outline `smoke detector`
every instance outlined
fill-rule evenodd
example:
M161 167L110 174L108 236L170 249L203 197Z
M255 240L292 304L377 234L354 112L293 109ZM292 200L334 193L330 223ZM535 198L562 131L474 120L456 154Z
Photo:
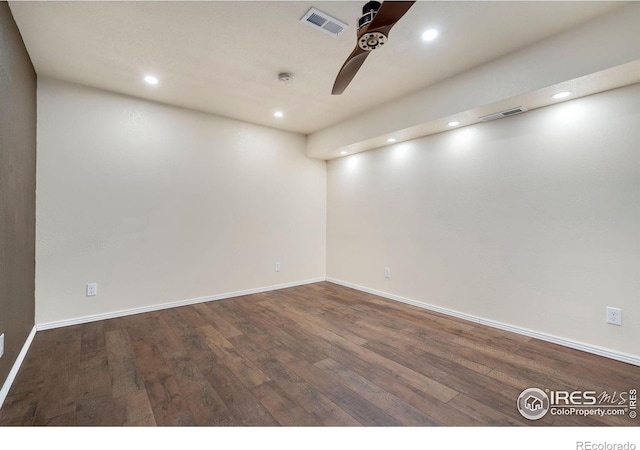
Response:
M289 83L293 79L293 75L290 73L284 72L278 74L278 79L281 83L285 84Z

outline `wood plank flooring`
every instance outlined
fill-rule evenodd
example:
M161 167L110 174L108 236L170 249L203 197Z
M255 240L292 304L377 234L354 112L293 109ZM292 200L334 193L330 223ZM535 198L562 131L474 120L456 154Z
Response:
M516 409L517 396L527 387L556 390L626 391L640 386L640 368L567 348L467 322L328 283L319 283L282 290L38 332L0 413L0 425L141 426L217 425L298 426L440 426L541 425L545 426L640 425L640 419L609 417L546 416L538 421L525 420Z

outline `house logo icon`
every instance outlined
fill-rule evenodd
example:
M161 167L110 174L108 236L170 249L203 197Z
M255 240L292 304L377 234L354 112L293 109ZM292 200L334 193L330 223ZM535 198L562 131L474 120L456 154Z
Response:
M539 410L543 408L543 403L541 399L532 395L528 395L530 396L525 399L525 406L531 411L535 411Z
M530 420L536 420L542 418L547 413L550 404L549 399L546 393L540 389L536 388L528 388L523 391L518 398L517 403L517 408L522 416Z

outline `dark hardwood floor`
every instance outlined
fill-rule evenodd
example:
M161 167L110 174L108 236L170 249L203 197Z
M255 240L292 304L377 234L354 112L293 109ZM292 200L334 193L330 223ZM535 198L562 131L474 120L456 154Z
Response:
M640 425L640 418L555 416L548 414L537 422L524 419L516 409L516 400L523 389L622 391L640 387L640 368L556 345L467 322L328 283L319 283L282 290L38 332L0 413L0 425L123 425L154 426L188 425L333 426L384 425L430 426L547 425L577 426L598 425Z

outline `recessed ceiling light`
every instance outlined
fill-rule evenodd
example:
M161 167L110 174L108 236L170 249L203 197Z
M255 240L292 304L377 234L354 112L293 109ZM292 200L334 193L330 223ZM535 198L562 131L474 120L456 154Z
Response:
M389 138L388 137L387 142L390 143L396 142L397 139L395 138Z
M571 95L573 93L570 91L564 91L562 92L557 93L551 96L555 99L560 99L565 98Z
M439 34L438 30L434 29L430 29L425 31L424 31L422 35L422 39L425 41L431 41L435 39L438 35Z
M159 79L156 77L152 75L148 75L144 77L144 80L147 84L152 85L156 85L159 83Z
M275 113L274 111L274 117L281 118L284 116L284 113L280 111L276 111Z
M340 154L342 155L346 155L349 153L346 151L341 151Z
M458 121L452 121L448 123L448 126L453 127L458 125L461 123Z

